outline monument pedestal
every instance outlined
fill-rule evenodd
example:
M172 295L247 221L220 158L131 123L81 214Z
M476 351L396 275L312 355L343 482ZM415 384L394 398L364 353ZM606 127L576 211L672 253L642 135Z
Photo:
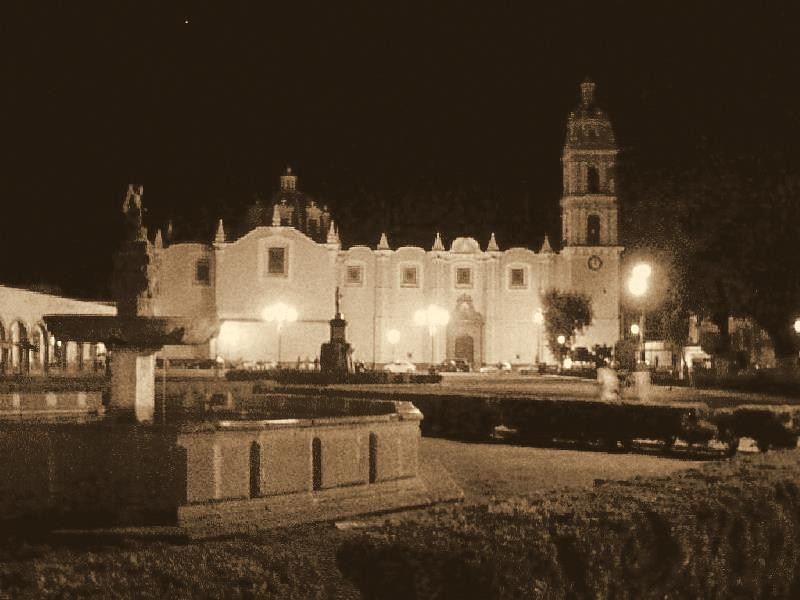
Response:
M110 402L107 408L108 415L122 420L143 423L153 423L155 408L155 353L157 349L151 348L146 349L125 347L114 347L111 363L111 389Z

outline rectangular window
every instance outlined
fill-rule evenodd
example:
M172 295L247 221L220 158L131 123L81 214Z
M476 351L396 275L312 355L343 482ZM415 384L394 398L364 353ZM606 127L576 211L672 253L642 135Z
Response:
M525 283L525 269L521 268L512 268L510 271L510 287L515 288L524 288L526 284Z
M349 285L361 285L363 282L363 268L360 266L347 266L346 277L346 283Z
M268 264L267 273L270 275L286 275L287 271L286 248L280 247L272 247L268 249Z
M205 258L201 258L196 262L195 277L195 282L204 285L210 285L210 267L209 260Z
M418 276L417 267L404 267L402 270L402 278L401 282L403 286L414 287L418 285Z
M456 284L459 286L471 286L472 283L471 278L471 268L456 268Z

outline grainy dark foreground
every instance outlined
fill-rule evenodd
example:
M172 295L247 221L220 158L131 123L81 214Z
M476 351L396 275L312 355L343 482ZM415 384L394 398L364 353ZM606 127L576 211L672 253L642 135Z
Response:
M127 597L146 598L361 598L393 598L798 598L800 565L800 451L775 452L704 464L642 456L495 446L428 440L425 458L442 462L465 488L470 504L364 520L369 528L338 529L327 523L189 544L135 541L68 544L66 539L3 536L0 546L0 598ZM699 467L667 476L641 478L623 482L591 482L584 471L591 469L605 477L622 477L632 473L668 473L684 467ZM549 477L545 462L553 469L573 472L573 476ZM515 494L528 489L542 489L540 493L515 500ZM526 470L523 458L541 464ZM476 464L480 455L494 468ZM509 473L521 471L522 479L514 480ZM569 486L569 491L553 491L555 486Z
M591 492L553 494L490 502L484 505L437 508L423 518L392 523L345 542L337 555L341 570L361 588L364 598L633 598L800 598L800 469L797 450L709 464L664 478L638 479L626 482L599 482Z

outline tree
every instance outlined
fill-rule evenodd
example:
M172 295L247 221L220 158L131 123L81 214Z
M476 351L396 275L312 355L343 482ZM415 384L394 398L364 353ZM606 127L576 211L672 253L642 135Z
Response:
M562 347L558 342L558 336L563 335L568 341L578 332L591 325L593 314L590 298L584 294L572 292L563 292L553 289L545 293L543 299L543 308L545 332L548 346L553 354L558 358L560 364L562 360Z
M779 157L766 152L739 154L711 152L693 167L668 171L628 170L620 184L624 190L622 227L624 243L629 247L652 250L668 263L672 279L669 298L660 316L662 320L683 319L690 312L714 322L720 331L719 344L713 351L720 356L729 355L728 316L750 317L769 334L779 361L795 360L796 345L791 326L800 311L800 255L797 251L797 224L800 220L800 175L791 171L794 167ZM668 327L678 333L683 327Z

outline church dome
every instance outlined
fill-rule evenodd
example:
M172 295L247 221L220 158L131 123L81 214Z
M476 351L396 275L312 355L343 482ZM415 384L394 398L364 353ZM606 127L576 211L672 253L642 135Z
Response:
M567 126L567 136L564 149L577 150L612 149L616 148L614 133L606 113L595 104L595 83L587 78L581 84L581 104L569 114Z

